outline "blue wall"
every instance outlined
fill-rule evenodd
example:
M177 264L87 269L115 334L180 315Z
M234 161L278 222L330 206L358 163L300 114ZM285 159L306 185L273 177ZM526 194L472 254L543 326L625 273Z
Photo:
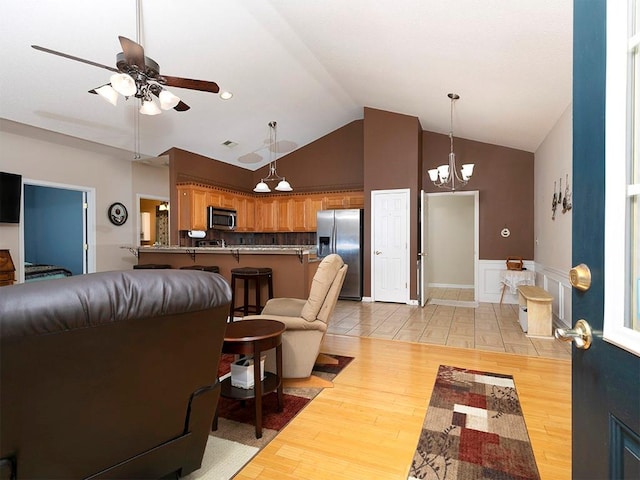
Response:
M30 185L24 185L24 227L25 261L37 264L51 264L66 268L76 275L83 274L83 192L63 189Z

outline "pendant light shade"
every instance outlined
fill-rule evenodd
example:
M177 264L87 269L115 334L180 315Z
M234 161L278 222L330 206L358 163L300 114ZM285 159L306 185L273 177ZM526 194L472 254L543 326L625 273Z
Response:
M103 98L113 105L117 106L118 94L111 86L107 84L95 89L95 92L99 94Z
M290 184L283 178L278 184L275 189L278 191L293 191L293 190Z
M159 95L160 105L161 109L166 110L174 108L180 102L180 98L175 95L164 88Z
M111 85L117 92L126 97L134 96L137 91L137 88L134 79L130 75L123 73L117 73L119 74L114 74L110 77L110 81Z
M255 187L253 191L257 193L267 193L271 192L270 188L268 186L264 181L265 180L261 180Z
M142 105L139 111L141 114L148 115L153 116L151 115L156 115L161 113L161 110L153 100L143 100Z

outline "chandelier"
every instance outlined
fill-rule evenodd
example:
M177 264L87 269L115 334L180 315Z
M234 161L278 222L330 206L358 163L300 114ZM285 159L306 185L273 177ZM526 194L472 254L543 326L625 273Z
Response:
M273 121L268 123L269 129L269 150L270 154L269 171L267 177L261 179L259 183L255 187L252 191L259 193L268 193L272 191L266 183L278 181L278 183L274 190L281 191L291 191L293 190L289 182L286 181L285 177L280 177L277 173L276 167L277 153L277 122Z
M448 164L441 165L436 168L428 170L429 177L436 186L442 188L448 188L452 191L456 191L456 179L459 184L458 187L466 185L471 177L473 173L474 164L463 164L459 175L456 165L456 161L453 146L453 118L454 102L460 98L456 93L449 93L447 96L451 99L450 116L450 129L449 133L450 143L450 150Z

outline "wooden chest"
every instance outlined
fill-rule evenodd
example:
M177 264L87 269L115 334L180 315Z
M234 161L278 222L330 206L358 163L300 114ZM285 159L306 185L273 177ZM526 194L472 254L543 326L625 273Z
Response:
M15 267L12 260L9 250L0 250L0 286L4 286L11 285L15 282Z

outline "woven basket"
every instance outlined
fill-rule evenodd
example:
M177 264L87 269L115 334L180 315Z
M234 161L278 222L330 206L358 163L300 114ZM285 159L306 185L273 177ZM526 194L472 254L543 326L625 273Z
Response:
M506 264L507 270L514 270L519 271L523 270L523 261L522 257L519 257L511 256L506 258Z

